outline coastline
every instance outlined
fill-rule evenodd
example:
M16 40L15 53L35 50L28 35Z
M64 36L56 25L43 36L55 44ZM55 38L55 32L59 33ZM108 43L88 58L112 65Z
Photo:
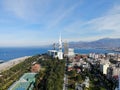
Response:
M9 69L14 66L20 63L21 62L22 62L28 58L32 56L23 56L25 57L16 58L3 63L0 63L0 72L2 72Z

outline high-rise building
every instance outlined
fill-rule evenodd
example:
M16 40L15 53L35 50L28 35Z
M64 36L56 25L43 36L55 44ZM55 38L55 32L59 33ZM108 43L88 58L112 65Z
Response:
M64 55L67 56L68 54L68 46L69 48L68 43L66 40L64 43Z

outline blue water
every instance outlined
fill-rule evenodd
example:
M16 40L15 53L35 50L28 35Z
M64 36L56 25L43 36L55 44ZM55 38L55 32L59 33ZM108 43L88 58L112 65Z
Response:
M45 53L51 48L39 48L41 47L37 48L32 48L34 47L30 48L0 48L0 60L8 61L9 60L21 57L26 56L31 56L39 54ZM109 51L101 49L75 49L75 53L85 54L92 53L110 53L114 51Z
M112 50L99 49L75 49L75 53L83 54L96 53L100 54L103 53L101 54L110 53L117 53L119 52L110 51Z
M5 61L17 58L25 56L33 56L34 55L46 53L50 48L0 48L0 60L4 60Z

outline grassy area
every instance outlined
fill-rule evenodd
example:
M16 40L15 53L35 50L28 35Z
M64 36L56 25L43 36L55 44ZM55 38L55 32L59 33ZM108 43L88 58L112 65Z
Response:
M38 56L35 56L31 57L20 63L14 66L8 70L5 71L1 73L2 77L0 77L0 90L6 90L16 81L26 72L29 72L29 70L31 66L32 62L36 61L38 57L39 59L39 56Z

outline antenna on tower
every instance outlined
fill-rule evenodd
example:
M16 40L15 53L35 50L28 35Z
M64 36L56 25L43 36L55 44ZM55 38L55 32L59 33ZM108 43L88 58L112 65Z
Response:
M61 34L60 32L59 41L59 50L63 49L62 48L62 43Z
M57 44L53 43L53 49L56 50L56 45Z
M59 46L58 57L59 59L63 59L63 55L62 48L62 43L61 34L60 32L59 41Z

